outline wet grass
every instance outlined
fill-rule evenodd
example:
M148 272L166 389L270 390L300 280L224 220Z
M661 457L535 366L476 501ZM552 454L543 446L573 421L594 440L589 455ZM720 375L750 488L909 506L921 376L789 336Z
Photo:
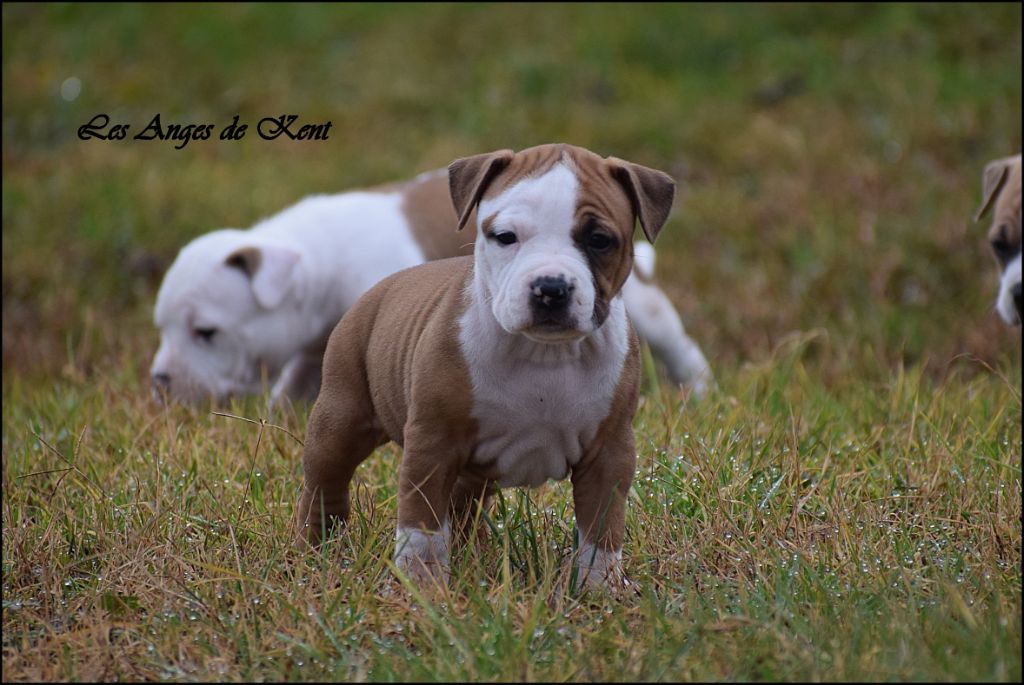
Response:
M919 370L899 372L886 384L826 388L808 372L806 340L778 350L774 364L723 374L726 391L693 408L663 390L645 394L636 424L640 461L628 511L626 565L639 594L617 599L572 594L565 562L571 550L571 496L565 482L534 491L506 491L489 514L488 537L455 548L450 595L425 597L400 587L391 574L397 452L385 447L363 467L356 488L357 510L349 533L328 544L320 556L299 554L288 545L287 524L300 481L298 442L281 430L196 410L156 408L112 378L81 385L65 382L44 394L15 380L5 391L8 448L4 468L4 642L6 671L19 679L508 679L837 679L1014 680L1020 678L1020 387L989 373L930 382ZM303 436L305 412L290 412L277 421L294 436ZM257 401L234 405L225 413L258 418Z
M1020 5L659 5L35 6L3 5L3 679L346 680L1021 680L1021 342L992 312L996 276L980 225L971 224L985 161L1020 151ZM250 421L148 402L145 375L157 338L150 311L162 271L187 239L218 226L246 226L306 195L402 178L473 152L563 140L667 170L680 181L680 199L659 243L658 275L717 372L720 390L701 404L688 404L649 375L635 425L640 460L627 516L626 568L641 590L627 597L580 596L568 589L572 515L568 484L505 493L482 523L490 535L455 549L450 595L428 598L399 585L391 570L398 451L383 447L360 471L351 531L311 557L290 549L285 531L301 479L301 440L308 406L266 417L258 397L222 410ZM158 111L169 122L222 124L288 112L334 124L329 142L196 141L181 151L161 141L78 142L74 131L100 110L139 129ZM66 102L59 91L68 77L81 79L81 95Z

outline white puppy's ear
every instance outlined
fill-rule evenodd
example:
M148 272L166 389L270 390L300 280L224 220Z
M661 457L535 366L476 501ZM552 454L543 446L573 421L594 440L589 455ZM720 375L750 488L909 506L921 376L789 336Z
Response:
M613 157L607 159L611 174L623 187L630 199L635 214L639 220L644 233L649 242L653 243L667 219L672 208L675 191L675 181L666 173Z
M282 246L272 245L264 245L240 248L229 255L225 260L226 265L240 270L249 277L255 298L262 307L271 309L280 304L292 283L296 265L301 255L296 251Z
M457 230L461 230L492 180L509 165L514 155L513 150L506 149L493 152L454 160L448 167L450 195L458 218Z

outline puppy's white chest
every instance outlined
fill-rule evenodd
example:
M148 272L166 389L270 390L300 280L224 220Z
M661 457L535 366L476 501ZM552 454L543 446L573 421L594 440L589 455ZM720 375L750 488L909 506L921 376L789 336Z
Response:
M472 462L502 486L539 486L547 480L565 478L594 436L610 404L610 396L605 396L575 368L547 369L520 369L518 375L511 369L490 379L480 387L474 388L474 417L478 422L478 439Z
M472 417L477 420L477 439L470 464L474 469L502 487L519 486L537 487L550 479L564 479L594 439L601 422L607 417L619 379L628 346L628 326L619 301L618 311L596 332L583 341L564 348L530 342L517 336L510 346L502 343L501 337L509 335L483 321L476 321L471 308L463 318L460 340L472 379L473 405Z

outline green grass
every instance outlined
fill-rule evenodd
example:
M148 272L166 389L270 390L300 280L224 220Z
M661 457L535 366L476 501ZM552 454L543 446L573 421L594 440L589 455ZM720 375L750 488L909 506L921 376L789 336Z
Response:
M652 5L3 6L3 680L235 680L1021 680L1021 338L992 312L997 277L981 225L972 223L985 162L1021 151L1021 5ZM505 493L480 524L490 535L455 548L448 596L424 596L401 585L391 571L398 451L386 446L359 469L353 525L315 556L292 550L285 532L299 488L305 404L268 417L255 397L222 410L250 421L148 402L146 372L158 338L150 314L162 272L186 240L218 226L247 226L304 196L409 177L467 154L562 140L669 171L679 182L679 200L659 242L658 276L718 374L719 390L703 403L686 403L648 373L635 427L640 462L627 513L626 570L641 590L626 597L580 596L568 586L573 519L568 483ZM168 122L223 124L287 112L334 124L327 142L198 141L181 150L161 141L81 142L74 132L100 110L141 129L156 112ZM63 101L59 85L73 75L83 82L78 99Z

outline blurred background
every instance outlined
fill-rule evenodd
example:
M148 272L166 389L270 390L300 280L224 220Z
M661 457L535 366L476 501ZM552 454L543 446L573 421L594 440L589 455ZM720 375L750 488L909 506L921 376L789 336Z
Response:
M898 365L920 364L940 376L959 364L975 374L1020 356L1020 331L1004 327L993 311L998 275L986 242L987 222L973 223L985 163L1021 151L1021 4L667 4L35 5L3 4L3 373L29 383L58 378L84 379L116 369L141 390L158 339L151 312L160 279L181 246L196 236L218 227L246 227L312 193L334 192L409 177L470 154L561 140L667 171L680 185L674 213L658 241L658 276L719 376L744 364L767 362L779 343L797 332L817 332L809 363L830 384L851 377L884 379ZM296 113L301 123L333 122L328 141L262 140L252 130L259 118ZM157 113L166 124L216 124L214 138L176 149L173 142L130 140ZM126 141L78 140L76 129L100 112L133 127ZM251 129L243 141L222 142L215 136L236 114Z

